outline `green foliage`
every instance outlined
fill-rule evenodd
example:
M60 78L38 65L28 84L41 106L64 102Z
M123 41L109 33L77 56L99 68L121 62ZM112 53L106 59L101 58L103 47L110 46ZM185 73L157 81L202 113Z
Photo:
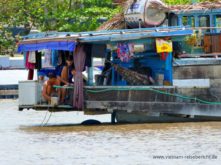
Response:
M28 31L34 27L42 31L70 31L74 32L95 30L97 28L102 24L102 19L108 19L120 11L120 7L113 5L112 0L0 0L0 26L7 27L0 29L0 54L3 50L3 52L11 47L15 47L15 39L12 38L12 36L7 29L9 27L24 27Z
M15 45L15 41L13 37L12 36L11 32L10 32L2 26L0 26L0 52L1 56L3 54L9 54L7 53L13 54L14 49Z
M0 0L0 26L11 27L24 27L26 30L34 27L42 31L70 31L74 32L95 30L97 28L101 25L103 20L111 18L111 17L122 10L119 6L114 6L113 3L114 0ZM0 29L0 41L1 47L7 48L15 44L11 39L11 35L6 29ZM202 1L206 0L165 0L163 1L170 5L179 4L185 4L193 2ZM212 0L210 1L216 1Z
M0 0L0 6L4 6L0 10L0 21L8 25L13 26L23 26L27 28L36 27L43 31L49 31L53 30L58 31L82 31L95 30L103 22L99 22L99 18L104 18L108 19L121 10L119 7L113 6L112 0L7 0Z

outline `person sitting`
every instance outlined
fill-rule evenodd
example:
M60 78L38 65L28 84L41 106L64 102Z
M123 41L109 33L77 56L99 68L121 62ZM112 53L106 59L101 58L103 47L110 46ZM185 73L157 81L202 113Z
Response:
M58 64L55 68L55 72L58 80L61 82L61 74L66 62L65 63L65 58L64 60L62 54L60 54L58 62Z
M74 81L74 77L76 73L73 61L73 56L68 56L66 60L66 65L62 68L59 78L58 76L58 80L60 81L60 86L73 86ZM64 87L61 91L60 102L60 104L64 103L65 100L66 90Z
M66 60L66 65L63 66L59 68L60 70L60 72L61 73L57 74L57 76L61 84L61 86L68 85L69 85L73 84L73 79L72 81L74 74L75 76L75 69L73 61L73 56L68 56Z
M49 74L48 72L48 78L50 78L46 81L45 82L43 86L43 88L42 95L45 100L49 103L51 103L51 98L52 94L56 94L57 92L55 88L54 87L54 86L58 86L59 85L59 81L56 77L56 74L54 72L50 72Z

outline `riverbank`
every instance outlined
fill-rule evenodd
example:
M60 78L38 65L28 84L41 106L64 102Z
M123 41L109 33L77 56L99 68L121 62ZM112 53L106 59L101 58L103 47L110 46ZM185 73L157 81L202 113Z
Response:
M16 69L14 70L0 70L0 85L7 85L18 84L19 81L23 81L27 80L28 72L28 70L20 70ZM34 76L35 76L34 79L38 79L37 78L36 70Z
M26 70L20 70L17 69L13 70L0 70L0 99L17 99L18 97L18 85L19 81L23 81L27 80L28 71ZM35 76L34 79L38 78L37 77L35 72Z
M0 99L17 99L18 97L18 85L16 84L12 85L0 85Z
M24 69L24 67L23 56L19 55L21 56L18 55L14 57L4 56L0 56L0 69Z

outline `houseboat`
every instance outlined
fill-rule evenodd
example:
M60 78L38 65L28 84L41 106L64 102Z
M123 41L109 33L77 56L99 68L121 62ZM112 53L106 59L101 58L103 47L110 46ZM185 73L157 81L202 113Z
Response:
M170 7L167 12L165 8L165 19L162 13L155 19L165 20L154 27L150 27L152 23L142 24L142 18L134 18L138 23L138 28L134 28L134 24L131 19L127 14L126 24L130 20L126 27L133 25L133 29L103 30L91 32L71 33L45 33L28 36L18 44L18 52L23 52L26 60L26 66L30 72L29 79L32 79L32 73L35 68L40 72L43 67L44 60L55 61L56 53L65 59L67 54L73 56L76 74L74 76L74 85L55 85L52 87L58 91L62 89L66 90L65 104L61 104L52 96L53 100L49 103L42 100L42 84L41 80L31 80L23 82L19 82L19 110L28 109L33 109L39 111L44 110L54 112L71 111L82 111L86 114L96 115L101 114L111 114L111 121L120 123L167 122L204 121L221 121L221 92L220 88L221 84L221 75L219 71L221 67L220 49L221 37L219 28L221 12L221 6L210 3L201 3L199 8L190 5L181 9L177 6ZM97 75L93 74L93 58L102 58L104 62L101 73ZM35 58L32 68L27 62L31 53ZM44 67L49 70L54 69L59 64L56 62L52 65ZM139 1L135 1L129 9L139 8ZM83 82L83 72L87 73Z

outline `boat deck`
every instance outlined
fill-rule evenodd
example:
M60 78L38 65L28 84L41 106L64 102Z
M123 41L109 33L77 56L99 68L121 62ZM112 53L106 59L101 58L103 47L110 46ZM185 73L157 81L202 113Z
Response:
M19 106L19 110L22 111L24 109L33 109L37 111L43 111L58 112L68 112L79 111L81 110L73 109L73 107L69 105L62 105L54 106L45 104L43 105L25 105Z
M215 92L211 93L209 88L178 88L174 86L130 86L124 87L110 86L106 87L102 86L94 86L92 87L85 87L85 109L81 110L75 109L70 105L61 105L55 106L43 104L39 105L19 106L19 110L21 111L24 109L32 109L38 111L61 112L82 112L88 115L111 114L116 112L135 113L157 114L159 116L166 114L194 116L215 117L221 117L221 101L216 99L221 97L221 92L216 88Z
M110 114L107 110L103 109L85 109L83 110L75 109L70 105L62 105L54 106L45 104L43 105L25 105L19 106L19 111L22 111L26 109L28 110L32 109L36 111L46 111L59 113L60 112L84 112L85 115L95 115L106 114Z

